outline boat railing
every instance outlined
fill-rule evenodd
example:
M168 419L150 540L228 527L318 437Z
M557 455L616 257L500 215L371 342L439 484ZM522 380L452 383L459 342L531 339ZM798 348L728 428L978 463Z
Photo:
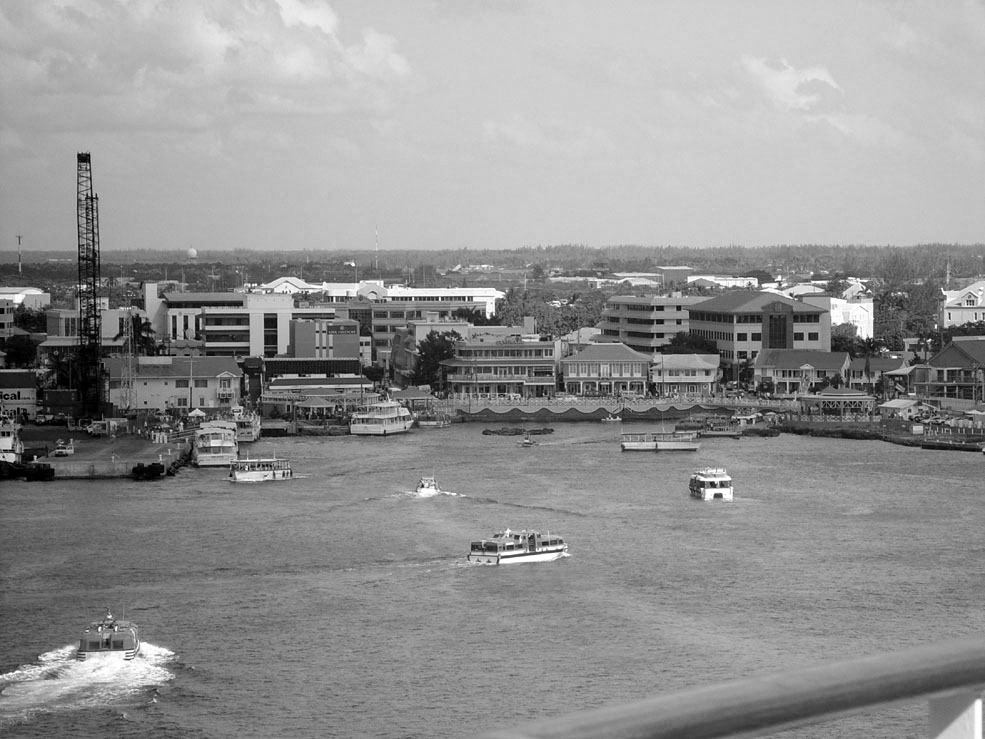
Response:
M664 695L629 704L606 707L533 722L516 728L498 730L482 735L488 739L602 739L667 739L683 737L694 739L765 736L793 728L813 725L878 706L923 698L927 699L929 716L927 736L933 739L983 739L982 718L983 692L985 688L985 639L948 641L898 652L858 658L795 671L772 674Z

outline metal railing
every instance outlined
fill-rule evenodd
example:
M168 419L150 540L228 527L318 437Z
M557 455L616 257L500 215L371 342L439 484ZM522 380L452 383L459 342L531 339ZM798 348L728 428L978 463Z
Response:
M488 739L705 739L762 736L793 728L815 724L880 705L927 697L929 704L928 736L937 739L982 739L982 691L985 686L985 639L946 642L893 653L855 659L792 672L774 674L670 694L631 704L601 708L533 722L516 728L495 731L482 735Z

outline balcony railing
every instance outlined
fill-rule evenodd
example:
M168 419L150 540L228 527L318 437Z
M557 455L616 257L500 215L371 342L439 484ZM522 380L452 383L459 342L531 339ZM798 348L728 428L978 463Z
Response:
M796 727L811 725L884 704L921 698L929 699L928 736L934 739L982 739L982 691L985 686L985 639L947 642L894 653L861 658L793 672L775 674L675 693L621 706L614 706L533 722L517 728L495 731L485 735L487 739L702 739L765 736Z

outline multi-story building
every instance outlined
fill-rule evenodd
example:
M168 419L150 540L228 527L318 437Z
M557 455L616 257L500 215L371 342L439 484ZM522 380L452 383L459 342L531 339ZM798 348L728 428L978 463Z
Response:
M17 306L12 300L6 299L0 299L0 338L7 338L11 336L14 325L14 313Z
M118 410L145 410L164 411L175 409L186 412L198 407L207 411L219 411L240 404L242 371L232 357L182 357L156 356L152 357L136 357L129 390L125 383L126 360L122 358L111 358L104 361L108 384L106 398Z
M579 395L618 395L629 392L641 395L646 394L649 377L651 356L634 350L621 343L603 343L590 346L570 356L560 360L560 365L565 391Z
M421 302L388 301L375 303L372 308L372 324L373 354L377 365L389 367L392 343L398 331L407 327L410 322L427 320L425 316L430 316L439 321L453 320L455 313L460 310L481 312L485 316L485 309L482 303L471 301L448 301L440 304L432 304Z
M753 366L753 380L757 385L761 383L772 384L775 394L803 394L816 390L827 380L839 375L847 384L851 362L850 355L843 352L815 351L780 349L768 349L758 353Z
M873 338L874 332L874 303L872 297L865 295L861 295L851 300L833 297L825 295L821 296L806 295L801 298L803 303L823 308L830 314L830 326L845 324L854 325L856 332L856 337L863 340Z
M900 356L896 357L858 357L851 360L848 377L844 378L848 387L869 392L883 384L884 377L888 380L894 376L886 374L906 368L907 364L905 357Z
M717 354L658 354L653 357L650 370L650 378L654 395L658 397L692 396L709 396L713 394L720 375L720 361Z
M728 378L738 380L742 369L751 365L760 352L770 349L793 349L826 352L830 349L831 333L830 314L824 309L770 293L751 291L736 291L703 301L689 308L690 333L715 343Z
M313 319L304 318L291 321L289 325L290 335L288 353L291 357L342 359L360 359L360 348L359 325L355 320L341 319L328 320L319 318Z
M601 332L600 342L619 342L633 350L650 355L655 354L678 333L687 333L689 329L689 311L691 307L706 300L706 298L676 295L668 296L623 296L611 296L607 301L598 326Z
M922 399L938 401L944 406L962 410L985 409L985 336L955 336L952 341L923 364L913 366L911 386Z
M985 322L985 280L980 280L959 290L943 291L938 312L938 325L940 329L972 323Z
M556 388L556 367L557 347L555 342L524 339L520 334L505 336L485 333L457 343L455 357L441 362L446 371L446 380L449 391L457 394L510 396L521 398L554 396Z

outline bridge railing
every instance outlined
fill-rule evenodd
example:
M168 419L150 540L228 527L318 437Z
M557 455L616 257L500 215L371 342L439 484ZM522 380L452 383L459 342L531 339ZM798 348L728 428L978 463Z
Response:
M985 686L985 639L946 642L900 652L860 658L797 671L768 675L665 695L635 703L584 711L485 734L486 739L704 739L763 736L796 727L815 724L877 706L926 697L929 708L928 736L934 739L982 739L982 697Z

